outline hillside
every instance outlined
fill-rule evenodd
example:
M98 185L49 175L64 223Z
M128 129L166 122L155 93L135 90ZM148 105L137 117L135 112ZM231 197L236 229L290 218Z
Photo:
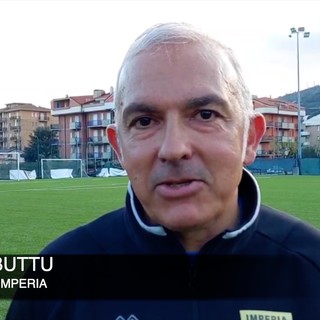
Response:
M319 85L303 90L300 91L301 105L301 106L305 107L307 115L311 115L320 113L320 85ZM292 93L282 96L278 98L288 102L293 102L297 103L297 92Z

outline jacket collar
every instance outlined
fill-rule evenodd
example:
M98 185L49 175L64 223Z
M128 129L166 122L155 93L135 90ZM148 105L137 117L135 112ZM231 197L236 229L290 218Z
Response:
M222 237L224 239L229 239L234 238L244 232L251 227L256 220L258 216L261 204L261 200L260 189L256 180L254 177L247 169L243 168L243 175L239 187L239 200L242 204L242 208L243 220L241 224L234 230L230 231L230 230L225 231ZM130 182L129 181L128 188L128 192L130 203L131 210L133 214L135 219L141 228L150 233L159 236L166 236L167 232L164 227L160 225L152 226L145 223L142 218L141 209L141 205L139 201L135 195Z

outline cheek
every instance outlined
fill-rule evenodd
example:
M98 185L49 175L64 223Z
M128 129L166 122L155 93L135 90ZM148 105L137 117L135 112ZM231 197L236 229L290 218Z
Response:
M206 165L212 173L215 183L222 184L219 188L227 188L234 179L238 179L238 172L242 171L243 162L242 151L242 140L241 140L235 136L233 139L215 139L214 145L209 146L202 148L206 158ZM210 152L207 150L211 150Z
M229 149L229 153L236 157L240 160L243 161L244 153L246 149L246 137L244 134L244 130L241 128L236 127L238 128L234 128L228 133L225 134L228 135L228 140L227 144Z
M151 171L153 155L153 150L149 147L142 143L135 143L129 141L123 145L122 160L123 158L123 165L126 169L129 175L130 179L137 179L137 176L142 176L146 174Z
M220 163L227 163L235 160L233 159L242 158L243 143L243 139L242 132L240 135L239 131L234 128L226 128L221 126L221 130L211 138L201 139L201 143L198 144L202 149L204 153L209 155L212 159L217 161Z

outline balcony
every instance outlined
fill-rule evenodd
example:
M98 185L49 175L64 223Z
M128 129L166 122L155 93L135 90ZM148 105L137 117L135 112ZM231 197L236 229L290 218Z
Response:
M283 129L295 129L295 124L290 122L276 122L275 125L276 128Z
M80 130L81 128L81 122L79 122L75 121L77 122L72 122L70 125L70 129L73 130Z
M274 140L274 137L272 136L263 136L261 140L261 142L270 142Z
M80 138L74 137L76 138L71 138L70 140L70 144L73 145L80 145L82 141L81 140Z
M45 122L49 121L49 116L45 114L40 114L40 115L38 119L39 122Z
M91 152L93 153L88 153L88 159L102 159L104 154L103 152Z
M274 127L274 123L271 121L267 121L266 124L267 127Z
M81 159L81 153L71 153L70 155L70 159Z
M20 120L20 117L17 115L12 115L8 118L11 120Z
M284 142L282 143L291 142L295 142L295 138L294 137L284 136L278 136L277 139L278 142Z
M309 137L310 136L310 132L306 131L301 131L301 137Z
M106 127L112 122L109 120L92 120L87 122L87 127Z
M108 138L105 136L92 136L88 138L88 143L97 144L102 144L109 143Z
M54 138L52 139L51 140L51 145L53 146L57 146L61 145L60 141L58 140L60 139Z
M104 159L111 159L111 152L103 152L102 157Z
M68 108L69 106L69 102L70 104L69 98L64 98L66 99L63 99L56 101L53 102L53 109L59 109Z
M17 125L11 125L10 123L10 130L13 131L17 131L15 132L21 131L21 126Z
M272 155L272 151L270 150L257 150L257 156L264 157L264 156L267 157L271 155Z
M51 123L50 128L52 131L56 130L56 131L60 130L59 124L52 124Z

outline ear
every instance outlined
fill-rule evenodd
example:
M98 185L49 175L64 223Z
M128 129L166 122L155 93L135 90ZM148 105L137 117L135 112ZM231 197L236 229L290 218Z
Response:
M121 148L119 143L117 131L116 126L115 124L109 124L107 128L107 134L108 140L116 154L118 159L122 165L122 155Z
M265 132L266 128L266 124L265 119L263 115L259 113L257 113L251 118L249 128L248 136L247 141L246 150L243 162L244 165L248 165L250 164L255 160L256 156L256 152L259 144Z

